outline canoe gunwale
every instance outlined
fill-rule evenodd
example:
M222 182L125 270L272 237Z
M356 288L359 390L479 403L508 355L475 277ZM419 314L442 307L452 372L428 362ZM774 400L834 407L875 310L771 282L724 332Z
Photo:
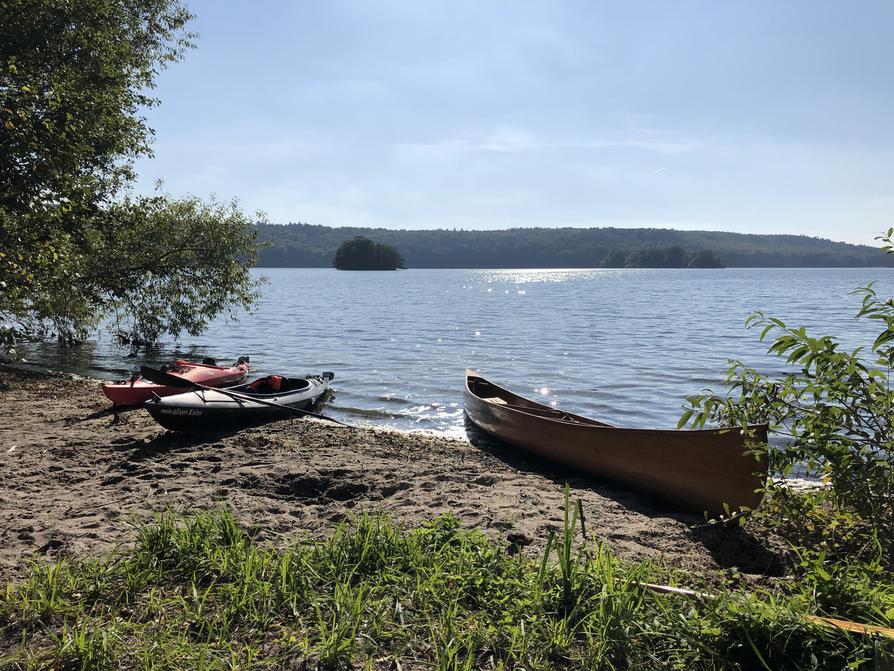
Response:
M469 378L473 377L487 382L491 387L515 398L520 398L535 407L552 412L558 412L555 408L521 397L514 393L491 382L474 371L467 371L466 380L466 388L469 393L480 401L500 410L524 415L535 420L552 422L566 426L580 426L592 429L602 429L613 430L628 433L641 433L646 435L663 434L670 432L679 435L691 435L700 436L726 433L732 431L741 431L742 427L735 426L700 429L672 429L629 427L622 427L582 416L566 411L558 411L579 421L572 422L559 418L550 417L525 411L522 407L494 403L487 397L483 397L476 393L469 385ZM752 424L747 427L753 431L759 432L768 430L768 424Z

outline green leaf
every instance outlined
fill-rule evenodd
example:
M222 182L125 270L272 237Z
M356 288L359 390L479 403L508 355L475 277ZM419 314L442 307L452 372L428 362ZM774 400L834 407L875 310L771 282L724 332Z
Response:
M894 331L887 329L876 338L873 344L872 349L877 350L883 345L888 342L894 340Z

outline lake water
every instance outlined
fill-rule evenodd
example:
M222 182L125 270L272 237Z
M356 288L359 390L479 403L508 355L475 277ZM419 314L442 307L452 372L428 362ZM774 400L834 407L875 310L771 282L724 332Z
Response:
M121 378L136 364L167 360L174 356L214 356L226 362L247 353L257 374L335 371L335 397L325 413L351 423L463 435L462 385L467 366L512 389L573 411L625 426L673 427L680 415L683 397L709 387L721 390L727 359L735 358L768 371L784 370L778 360L767 356L755 330L745 331L744 320L758 308L791 324L841 337L849 347L864 343L879 327L852 319L860 300L848 292L873 280L882 295L894 295L894 270L870 269L577 270L412 270L397 272L347 272L330 269L265 269L253 271L269 278L257 311L234 322L219 320L203 336L170 343L147 358L129 358L105 336L74 353L48 345L31 350L31 359L42 366L101 377Z

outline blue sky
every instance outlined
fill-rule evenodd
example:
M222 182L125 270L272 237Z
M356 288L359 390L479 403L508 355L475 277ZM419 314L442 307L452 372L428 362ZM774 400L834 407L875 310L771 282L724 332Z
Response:
M544 226L610 226L799 233L868 244L894 221L894 3L811 1L736 2L451 2L389 1L247 2L192 0L199 47L160 75L156 94L163 102L147 116L156 133L155 158L138 162L138 191L149 192L160 177L167 193L238 198L244 209L265 211L271 221L398 228L494 228Z

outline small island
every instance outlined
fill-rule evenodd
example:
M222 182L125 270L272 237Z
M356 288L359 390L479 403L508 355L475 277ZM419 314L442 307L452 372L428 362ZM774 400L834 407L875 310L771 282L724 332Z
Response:
M607 255L602 264L606 268L725 268L727 264L713 250L704 248L692 253L677 245L665 247L653 246L642 246L633 250L616 249Z
M339 270L390 270L405 269L405 262L399 251L395 247L377 242L361 236L357 236L352 239L344 241L337 250L334 260L334 267Z

